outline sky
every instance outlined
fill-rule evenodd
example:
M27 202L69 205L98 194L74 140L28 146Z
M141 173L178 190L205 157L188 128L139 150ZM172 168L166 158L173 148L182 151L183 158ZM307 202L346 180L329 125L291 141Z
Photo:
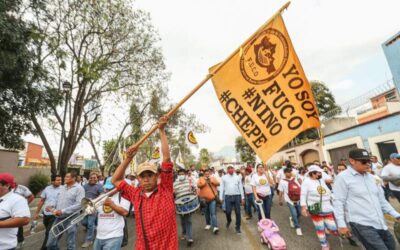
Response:
M282 14L293 44L307 77L325 82L331 90L339 104L351 99L385 82L392 77L380 45L400 30L398 19L398 11L400 7L400 1L396 0L373 1L369 0L337 0L333 1L323 0L294 0ZM223 60L255 31L287 1L277 0L203 0L199 1L177 0L136 0L133 7L149 11L154 26L158 32L161 39L160 43L171 78L167 84L169 89L169 97L176 103L208 75L208 68ZM233 146L235 139L239 134L220 105L210 81L182 106L186 112L195 114L199 120L210 128L209 132L196 135L201 147L207 148L212 152L216 152L225 146ZM105 123L102 129L102 140L115 137L119 129L115 123ZM77 150L87 156L92 154L88 143L82 143ZM118 120L124 120L125 114L121 113ZM58 136L54 136L56 142Z

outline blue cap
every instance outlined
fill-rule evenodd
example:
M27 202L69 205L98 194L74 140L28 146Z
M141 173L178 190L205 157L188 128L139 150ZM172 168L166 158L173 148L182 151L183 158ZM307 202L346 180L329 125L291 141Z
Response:
M400 154L398 153L394 153L390 154L390 159L396 159L394 158L400 159Z
M114 186L111 181L112 178L110 177L111 178L107 178L105 183L103 187L105 189L106 189L110 190L114 188Z

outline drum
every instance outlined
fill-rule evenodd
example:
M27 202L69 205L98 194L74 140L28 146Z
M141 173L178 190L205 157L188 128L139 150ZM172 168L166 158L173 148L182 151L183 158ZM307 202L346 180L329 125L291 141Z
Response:
M191 193L186 193L176 198L175 202L176 208L176 213L182 215L189 214L194 212L200 207L200 203L198 198L195 194Z

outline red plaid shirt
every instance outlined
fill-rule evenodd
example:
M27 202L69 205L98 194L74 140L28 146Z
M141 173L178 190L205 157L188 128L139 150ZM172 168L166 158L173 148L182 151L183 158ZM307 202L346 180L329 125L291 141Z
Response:
M178 244L175 211L175 206L173 194L173 163L169 162L163 162L161 168L161 181L156 190L148 198L145 194L141 187L136 188L128 184L124 181L116 188L121 191L122 197L128 200L133 204L135 212L136 232L136 250L151 250L155 249L160 250L168 249L173 250L178 249ZM145 239L143 233L143 229L144 229L147 244L146 248ZM142 210L142 219L140 215L140 205ZM143 221L143 228L141 221Z

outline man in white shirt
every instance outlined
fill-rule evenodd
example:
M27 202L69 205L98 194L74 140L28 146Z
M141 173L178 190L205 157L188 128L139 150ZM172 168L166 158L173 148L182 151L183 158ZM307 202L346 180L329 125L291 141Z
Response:
M383 181L388 181L389 183L389 188L392 192L392 193L397 199L400 203L400 154L398 153L392 153L390 156L390 163L384 167L381 173L381 177Z
M103 205L97 208L98 223L97 230L96 238L94 243L93 250L106 250L111 249L116 250L121 249L121 245L123 240L125 223L124 217L128 215L130 205L129 201L121 197L120 193L116 192L110 197L106 199ZM111 191L114 187L110 178L106 180L104 187L105 192Z
M28 206L34 199L34 197L32 193L29 189L29 188L23 185L17 184L17 185L13 191L15 193L20 195L26 199L28 203ZM18 228L17 238L18 240L18 244L17 249L21 248L23 246L24 242L24 231L22 226Z
M226 227L229 228L230 224L232 220L231 217L232 209L235 208L236 222L236 232L239 236L241 234L240 227L241 224L240 205L244 203L244 192L241 177L236 175L234 167L231 164L227 169L228 174L224 175L221 179L220 198L221 201L225 200L226 212L225 210L227 221Z
M42 245L41 250L46 250L46 245L51 227L55 219L55 217L52 212L55 207L61 188L60 187L62 180L60 175L52 176L51 185L47 186L41 193L40 197L42 197L38 203L36 211L34 215L34 220L39 220L39 215L44 205L43 218L43 223L46 229L45 233L45 237Z
M380 176L381 174L382 168L383 170L383 165L379 162L377 157L375 156L371 156L371 168L375 175L376 175Z
M11 174L5 173L0 173L0 249L15 249L17 246L17 232L19 227L29 224L30 218L30 211L26 199L15 193L11 190L16 186L14 178Z

